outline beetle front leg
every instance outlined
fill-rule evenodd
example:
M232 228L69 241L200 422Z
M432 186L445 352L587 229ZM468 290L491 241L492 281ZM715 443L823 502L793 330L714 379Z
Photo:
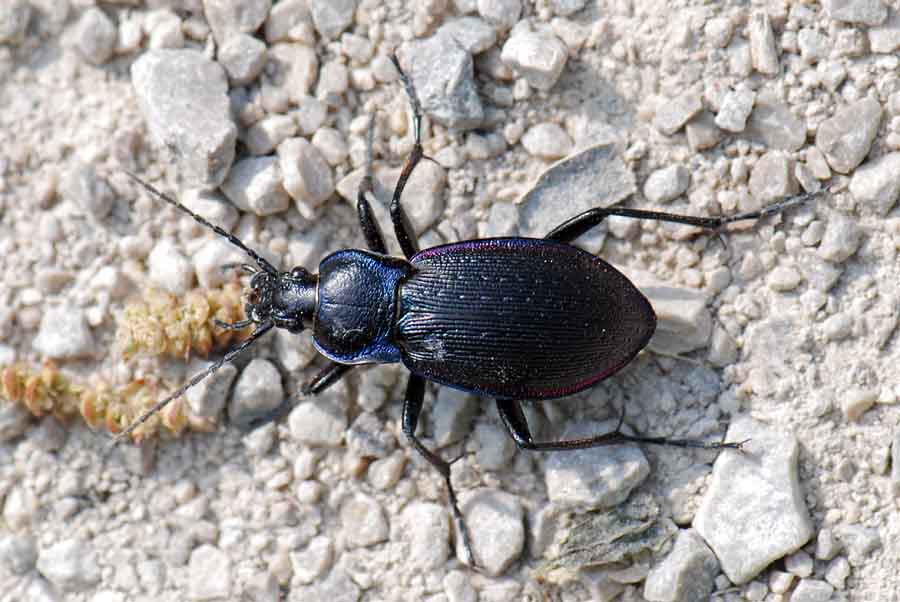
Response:
M371 251L387 255L387 249L381 229L372 212L371 207L366 197L366 192L373 192L373 178L372 173L374 125L375 117L373 113L370 122L367 137L367 151L365 172L359 187L357 197L357 213L361 229Z
M416 254L419 250L418 240L400 200L408 179L416 166L425 156L421 141L422 110L411 79L403 71L396 56L392 55L391 59L399 73L411 105L414 137L414 146L404 165L395 188L390 206L390 212L397 239L405 256L409 258Z
M428 449L418 438L415 433L424 398L425 380L419 376L411 373L408 384L402 411L402 430L417 452L423 456L444 478L447 487L449 500L454 518L458 525L462 541L467 557L467 564L474 566L474 559L469 532L460 509L451 480L451 463L444 460L434 452Z
M556 441L534 442L526 419L519 400L497 399L497 407L501 418L509 433L519 448L534 451L555 451L584 449L630 442L690 448L711 449L740 449L744 442L711 442L687 439L670 439L662 437L647 437L627 435L620 430L625 414L620 417L619 423L614 431L591 437Z

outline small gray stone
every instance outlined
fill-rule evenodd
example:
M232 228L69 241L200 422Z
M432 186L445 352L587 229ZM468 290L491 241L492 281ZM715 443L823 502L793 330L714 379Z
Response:
M103 64L111 58L114 52L118 36L116 26L103 11L97 8L90 8L82 14L77 25L76 32L77 47L86 60L96 65Z
M261 72L267 60L265 43L249 34L238 34L230 37L219 47L218 60L225 69L233 86L245 86L253 82Z
M53 359L71 359L88 357L96 351L94 338L89 326L84 309L65 305L48 308L43 314L37 336L33 340L33 346L43 357Z
M824 154L831 168L840 173L849 173L861 163L870 150L878 130L883 111L880 103L874 98L865 98L837 110L833 116L820 124L816 136L816 145Z
M749 32L750 48L753 66L758 72L767 75L777 75L779 71L778 54L773 30L768 14L762 11L755 11L751 15L748 27Z
M177 296L182 296L189 290L194 280L194 271L190 260L182 254L177 246L168 239L163 239L158 242L151 251L147 259L149 280L156 286Z
M694 92L688 92L678 97L666 100L658 105L653 124L662 134L672 135L683 127L687 122L700 113L703 109L702 101L700 95Z
M343 134L339 131L333 128L327 127L317 128L311 140L312 144L320 151L322 155L331 166L337 166L341 164L346 160L349 153L349 149Z
M486 423L479 423L476 427L472 438L477 443L476 461L482 470L499 470L509 467L516 448L515 444L506 431L498 425Z
M243 139L250 153L257 156L269 154L284 141L297 133L298 127L294 118L288 115L274 114L265 117L246 130Z
M517 497L500 490L481 488L464 494L461 506L470 534L475 563L482 568L488 575L497 576L503 573L521 554L524 548L525 532L523 521L523 510ZM457 557L464 558L465 553L462 547L461 538L457 537ZM556 454L557 457L565 454Z
M542 122L528 129L522 137L522 144L530 155L546 159L555 160L566 156L572 150L572 142L567 133L557 124L550 122Z
M791 595L790 602L830 602L834 589L831 585L823 581L814 579L803 579L798 584Z
M465 51L472 55L478 54L493 46L496 41L496 31L483 20L477 17L470 16L454 19L442 25L439 31L447 33L453 37Z
M815 557L820 560L831 560L841 551L842 545L835 535L832 529L826 528L822 528L817 537Z
M283 186L294 200L297 209L307 220L315 217L316 209L332 196L335 190L335 183L331 167L316 147L305 139L297 137L285 140L278 146L278 157L284 182Z
M559 224L575 215L594 207L609 207L626 198L635 191L635 176L617 155L614 145L597 145L584 150L553 165L540 175L533 188L524 194L519 203L519 231L522 236L543 237Z
M310 0L310 6L313 22L318 32L325 38L335 38L344 30L352 24L357 5L357 0Z
M888 13L887 9L881 0L824 0L823 4L829 16L833 19L843 22L873 26L880 25L887 19Z
M699 115L688 122L685 126L685 132L689 146L695 152L704 150L715 147L721 140L723 136L722 132L715 124L715 117L708 111L704 110Z
M60 590L64 592L75 592L87 590L99 582L101 577L100 569L97 564L94 551L87 542L71 539L59 542L46 549L40 551L36 564L37 569L43 576Z
M256 418L278 407L284 400L284 391L281 379L281 375L275 365L267 360L258 358L251 361L242 371L235 384L228 410L230 420L239 425L248 424L252 418Z
M344 541L348 548L368 547L387 540L389 532L388 523L381 505L372 497L361 493L357 493L343 501L340 508L340 516Z
M404 204L406 212L415 232L421 234L436 222L443 212L445 207L444 192L446 185L446 171L440 166L430 161L422 161L410 177L404 190ZM380 199L390 198L400 173L401 169L384 168L376 170L376 197ZM353 203L355 204L355 190Z
M855 170L850 181L849 190L855 199L872 207L876 214L883 217L893 208L900 194L900 152L894 152L882 156L862 165Z
M504 30L512 28L519 20L522 8L521 0L477 0L477 8L480 15L490 23L499 29Z
M539 32L520 31L514 33L505 43L502 50L501 61L527 81L530 86L540 90L550 90L558 80L564 69L568 58L568 51L564 43L551 33Z
M788 555L784 560L785 569L789 572L799 577L804 578L812 575L814 568L814 562L812 556L803 550L799 550L793 554Z
M884 54L888 54L896 52L900 47L900 15L895 10L882 26L870 28L868 34L870 48L873 53Z
M780 151L771 151L764 154L752 168L749 181L749 190L754 199L763 206L797 193L798 185L793 173L792 164L790 158Z
M359 602L362 593L359 586L351 579L343 569L336 567L322 580L318 581L311 585L293 589L291 593L292 599L302 601L354 602Z
M357 457L372 458L383 458L387 456L396 448L397 442L391 430L385 429L384 422L371 412L361 412L354 421L346 433L347 446Z
M185 393L185 398L189 404L190 410L195 416L202 418L214 418L218 416L225 406L231 386L238 372L238 368L228 362L199 383L188 389ZM212 362L204 360L195 359L189 364L188 373L196 374L208 368Z
M235 163L222 186L222 192L240 209L261 216L265 216L286 211L290 204L290 199L282 184L282 175L279 166L278 158L270 156L245 158Z
M312 28L313 23L308 0L281 0L272 7L265 24L265 36L267 42L272 43L293 39L292 31L295 27L307 25Z
M708 299L706 294L697 290L673 286L657 279L648 273L631 270L630 278L649 299L657 315L657 328L649 344L650 349L672 355L680 355L707 345L712 333L712 320L708 307Z
M8 569L11 573L18 575L23 575L34 569L37 559L38 553L35 540L33 536L25 534L21 535L8 534L0 538L0 563Z
M322 395L314 401L299 403L291 413L289 419L289 427L293 438L302 443L309 445L334 446L341 444L347 425L347 418L344 408L327 396Z
M713 589L715 577L719 570L718 560L700 536L692 529L679 531L672 550L662 562L653 568L647 576L642 594L649 602L674 602L703 601L708 600Z
M105 179L99 176L92 165L77 165L67 172L60 186L60 193L63 198L73 200L86 215L91 216L99 220L106 218L110 213L116 198L115 194Z
M847 259L855 253L861 241L862 235L862 230L855 220L842 214L833 214L829 218L824 235L818 249L818 255L822 258L834 263L841 263Z
M633 489L649 475L649 463L640 448L635 445L613 445L597 448L573 451L569 453L548 455L545 460L545 481L550 502L566 505L582 505L598 508L609 508L625 500ZM590 436L613 431L616 426L615 420L601 423L589 422L568 427L560 439Z
M328 108L327 104L320 100L310 96L305 96L297 100L297 109L291 112L297 124L301 135L307 136L316 133L320 128L327 118Z
M664 203L669 202L682 195L688 189L691 179L690 172L683 165L674 165L657 170L650 174L645 183L643 192L648 201L655 203ZM637 220L629 220L633 224Z
M221 227L227 231L231 231L238 222L239 214L232 204L221 194L215 191L197 188L185 190L180 196L181 202L194 212L202 216L209 221ZM197 224L198 232L206 232L208 231Z
M400 518L402 536L409 546L406 558L410 565L420 570L434 570L444 566L449 555L449 545L450 527L446 509L442 506L434 503L412 502L403 511Z
M231 598L232 589L231 585L232 575L231 559L223 551L209 544L202 544L191 552L189 564L188 593L189 599L200 601Z
M315 96L327 104L334 105L339 105L342 101L341 97L349 89L349 73L347 67L334 59L322 65L319 72L319 76Z
M309 95L318 76L319 64L315 49L300 43L279 42L269 47L266 69L267 76L271 78L272 83L286 92L291 102L296 104Z
M320 578L331 566L334 554L332 541L328 537L318 536L312 539L304 550L290 553L290 558L293 569L293 577L302 584L310 584Z
M755 92L745 86L741 86L736 89L728 92L723 98L720 109L715 119L715 123L719 128L732 132L742 132L746 126L747 120L753 109L756 96Z
M451 128L465 130L480 126L484 117L484 110L475 84L472 56L448 33L440 31L427 39L411 42L403 46L401 55L405 71L415 83L418 96L424 111L439 123Z
M27 0L9 0L0 7L0 44L5 44L16 45L20 43L24 40L25 36L31 16L31 7Z
M246 262L248 258L242 251L221 237L215 237L206 241L192 256L193 268L197 278L199 286L204 289L208 289L220 287L226 282L231 280L234 272L223 270L222 266L230 264L240 264Z
M587 4L587 0L550 0L549 3L555 14L561 16L568 16L582 9Z
M478 594L474 588L469 573L459 570L455 570L447 573L443 580L444 593L445 593L449 602L478 602Z
M779 292L788 292L796 289L802 283L804 279L801 273L796 269L790 266L777 266L768 274L767 283L772 290Z
M798 444L796 439L742 416L732 423L726 441L749 441L743 453L725 452L715 462L711 485L695 515L693 526L715 552L726 575L735 584L746 584L773 561L802 547L814 533L797 474ZM761 524L767 525L767 529L759 530Z
M272 0L203 0L203 12L216 40L220 47L224 45L233 36L240 34L251 34L257 31L266 19L272 4Z
M847 559L843 557L838 557L831 562L827 567L825 573L825 580L837 590L843 590L846 586L846 580L849 576L851 570L850 565Z
M478 400L474 395L449 387L441 387L438 391L436 400L431 412L433 439L437 447L444 447L459 441L468 434L474 416L478 409Z
M131 67L132 80L142 112L152 135L159 145L175 149L183 164L191 183L205 187L215 187L222 183L227 176L234 158L237 129L231 118L227 78L223 68L196 50L153 50L142 55Z
M516 206L511 203L501 202L494 202L491 206L488 218L487 223L479 224L479 236L483 238L510 236L516 236L518 233L518 210Z
M8 443L20 437L27 431L32 419L32 415L23 407L17 404L8 403L0 404L0 443Z
M401 477L406 463L406 457L404 452L398 450L386 458L375 460L369 467L367 473L367 479L372 486L381 491L387 491L394 487Z

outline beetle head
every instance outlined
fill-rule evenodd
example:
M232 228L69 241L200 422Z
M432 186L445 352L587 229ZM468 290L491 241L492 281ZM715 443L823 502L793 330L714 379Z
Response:
M295 267L289 272L272 272L261 270L255 272L251 279L245 307L245 312L249 321L257 324L270 323L277 327L285 329L293 333L298 333L312 325L316 302L317 276L302 267Z

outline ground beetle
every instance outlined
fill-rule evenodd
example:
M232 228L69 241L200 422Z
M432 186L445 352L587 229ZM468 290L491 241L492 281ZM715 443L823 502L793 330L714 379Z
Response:
M368 167L357 197L358 219L370 250L342 250L323 258L317 275L300 266L283 273L238 239L130 173L140 186L242 249L256 264L242 266L251 276L244 321L219 326L235 330L255 326L250 337L131 424L117 439L123 438L162 407L245 350L274 326L295 333L311 329L316 347L331 362L301 389L304 395L318 394L360 364L402 362L410 373L402 413L402 429L414 448L444 476L451 505L470 563L473 559L469 537L450 479L450 463L425 446L415 435L427 380L496 399L500 417L519 448L541 451L582 449L628 441L705 448L737 447L741 444L630 436L619 429L592 437L561 441L534 441L521 406L521 400L544 400L570 395L591 386L620 370L647 344L655 330L656 316L648 300L625 276L603 260L568 243L611 216L680 223L715 230L735 221L763 218L805 200L809 195L791 198L758 211L723 217L696 217L615 207L590 209L558 226L543 238L506 237L463 241L421 250L401 203L401 195L412 170L424 156L421 140L421 110L413 85L393 58L411 102L415 145L401 172L390 203L390 217L405 258L389 257L383 235L365 195L372 190L370 137ZM280 417L292 407L290 401L258 421L255 426Z

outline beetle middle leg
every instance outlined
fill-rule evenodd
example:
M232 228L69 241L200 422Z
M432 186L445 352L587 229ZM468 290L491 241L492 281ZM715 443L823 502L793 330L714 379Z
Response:
M467 556L468 564L473 565L474 559L469 532L459 507L457 498L451 480L451 462L446 461L433 451L428 449L415 434L424 399L425 383L423 378L412 373L408 381L406 394L402 410L402 430L411 444L444 478L448 493L448 497L455 521L458 525L463 545Z
M646 437L629 435L622 432L621 427L624 416L624 409L618 425L614 431L590 437L566 440L537 442L533 440L527 420L522 409L520 400L497 399L497 406L501 419L519 448L535 451L554 451L584 449L628 442L673 446L678 447L708 449L741 449L742 442L712 442L688 439L670 439L662 437Z
M782 200L759 210L728 216L705 217L674 214L662 212L617 207L603 208L593 208L575 216L552 230L544 238L561 242L571 242L610 216L619 216L645 220L671 222L695 226L714 231L734 222L762 218L779 213L790 207L806 202L819 193L806 193Z

